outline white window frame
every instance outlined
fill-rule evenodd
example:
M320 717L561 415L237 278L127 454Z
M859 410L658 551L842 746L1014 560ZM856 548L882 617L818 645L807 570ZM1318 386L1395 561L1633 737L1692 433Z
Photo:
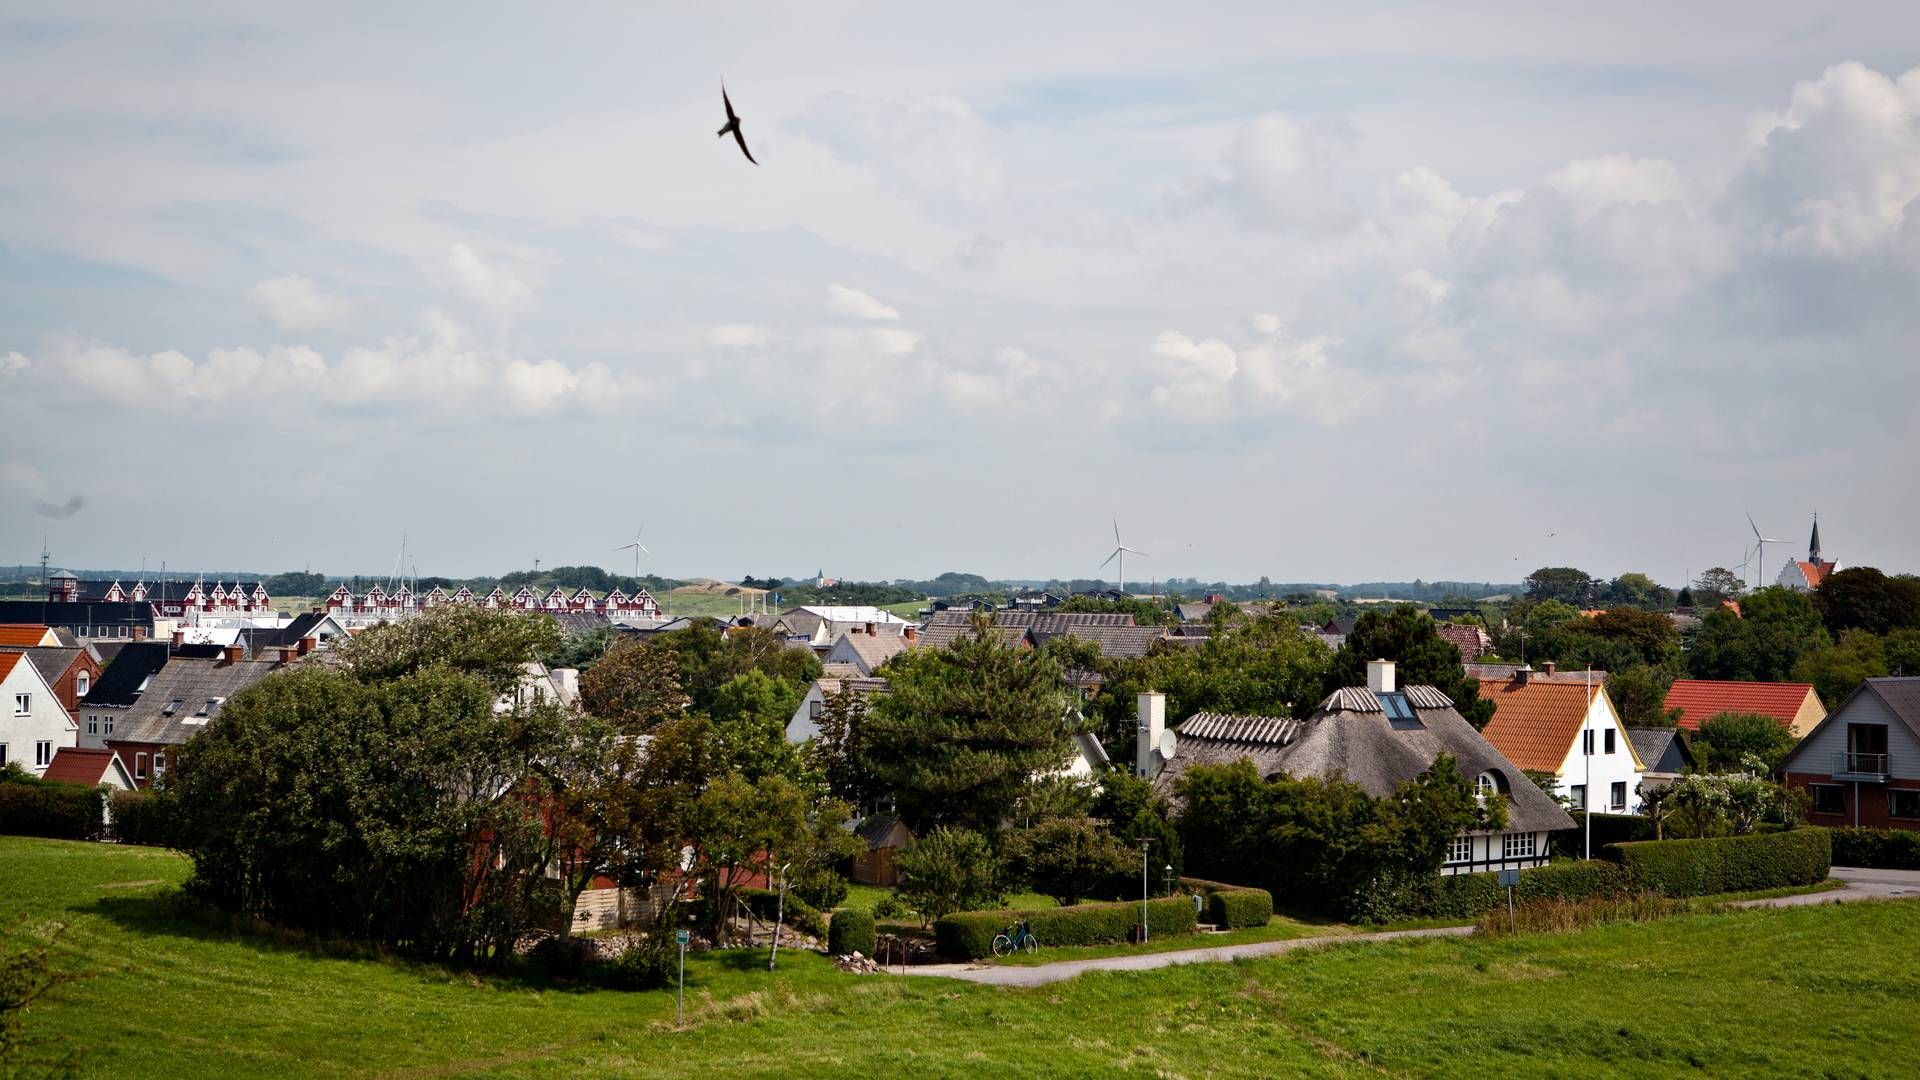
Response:
M91 679L90 672L81 669L76 675L75 685L77 697L85 697L91 690Z
M1611 727L1604 729L1603 750L1604 754L1611 755L1616 752L1616 731Z
M43 769L49 766L54 755L53 744L51 740L40 740L35 742L35 767Z
M1609 808L1615 811L1625 811L1627 794L1625 781L1615 781L1610 784L1609 795ZM1619 794L1619 800L1615 801L1613 797L1616 790Z
M147 767L148 755L144 752L139 752L135 754L135 769L134 773L135 779L147 779Z
M103 733L110 736L114 730L114 713L103 714Z
M32 693L15 693L15 716L29 716L32 711Z
M8 754L9 744L0 741L0 767L4 767L7 763L9 759Z
M154 751L152 766L154 776L157 778L165 772L166 768L166 756L164 751Z
M90 713L87 716L87 732L90 736L99 734L99 715Z
M1518 859L1528 859L1536 857L1536 846L1534 833L1526 833L1503 834L1503 859L1509 860Z
M1473 854L1473 838L1469 835L1461 835L1450 838L1445 862L1449 865L1458 865L1472 862Z

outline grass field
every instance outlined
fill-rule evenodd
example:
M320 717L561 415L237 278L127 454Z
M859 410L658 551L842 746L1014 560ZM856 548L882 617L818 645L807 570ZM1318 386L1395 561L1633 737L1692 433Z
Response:
M179 1077L708 1075L719 1076L1323 1076L1911 1076L1920 1046L1920 903L1898 902L1706 914L1550 937L1424 940L1311 951L1266 960L1087 976L1034 990L1005 990L934 979L844 975L813 954L783 954L779 973L766 973L764 951L697 956L689 962L688 1028L675 1032L671 992L630 994L460 973L230 934L178 914L172 887L187 871L181 859L157 850L0 838L0 926L24 911L29 933L62 922L61 964L84 977L32 1012L34 1034L63 1037L82 1075Z

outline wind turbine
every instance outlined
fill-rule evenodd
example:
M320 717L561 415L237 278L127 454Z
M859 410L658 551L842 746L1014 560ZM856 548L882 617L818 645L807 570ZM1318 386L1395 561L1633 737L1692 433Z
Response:
M1756 588L1765 586L1764 569L1764 548L1767 543L1781 543L1786 541L1769 538L1764 538L1748 512L1749 522L1757 542L1758 565L1756 571Z
M1114 519L1114 532L1116 547L1106 560L1099 566L1102 570L1109 564L1119 559L1117 571L1119 579L1118 591L1125 594L1124 565L1124 554L1132 553L1142 557L1149 557L1146 553L1126 546L1121 538L1116 519Z
M634 577L639 578L639 569L640 557L642 553L651 556L651 552L644 545L641 540L644 529L644 523L636 531L634 539L631 543L619 546L612 550L618 551L633 550L635 563Z
M1740 571L1743 587L1747 579L1747 572L1753 561L1754 549L1745 548L1743 544L1743 559L1735 567Z

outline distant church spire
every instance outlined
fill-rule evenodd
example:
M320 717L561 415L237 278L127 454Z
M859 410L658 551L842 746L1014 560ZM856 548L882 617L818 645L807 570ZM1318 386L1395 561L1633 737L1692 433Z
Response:
M1817 516L1815 511L1813 522L1809 552L1809 561L1817 566L1821 563L1820 550L1820 540Z

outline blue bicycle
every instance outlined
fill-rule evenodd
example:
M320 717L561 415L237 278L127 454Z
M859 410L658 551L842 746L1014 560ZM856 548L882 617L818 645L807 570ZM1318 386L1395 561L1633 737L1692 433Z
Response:
M991 945L995 957L1004 957L1021 950L1030 953L1037 951L1037 940L1031 932L1029 923L1024 920L1002 933L995 936Z

